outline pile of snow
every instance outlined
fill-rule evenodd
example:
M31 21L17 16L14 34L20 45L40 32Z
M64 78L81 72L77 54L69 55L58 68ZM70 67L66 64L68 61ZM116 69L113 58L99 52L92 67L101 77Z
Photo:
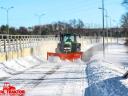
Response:
M13 60L9 61L4 62L4 65L9 69L15 70L16 71L20 71L24 70L24 67L22 66L18 63Z
M127 60L123 60L128 57L128 54L126 54L126 51L123 45L109 45L107 49L105 51L105 56L103 56L103 52L98 52L90 58L90 60L87 64L86 72L88 79L88 83L89 87L85 90L85 96L127 96L128 94L128 84L125 82L128 81L128 80L124 80L122 77L125 72L128 71L123 67L126 66L121 61L125 62L126 64L128 61L128 60L126 61Z
M121 81L124 78L121 78L122 75L125 71L122 70L116 66L110 64L100 60L100 61L95 60L88 63L87 69L86 67L86 71L88 79L88 83L89 87L85 90L85 96L127 96L128 94L127 90L128 90L125 85L123 85Z
M21 73L28 69L33 68L31 67L37 66L41 64L44 64L42 63L46 61L42 61L44 60L42 59L41 58L37 56L38 57L34 56L27 56L29 57L20 58L8 61L7 61L0 63L0 72L2 75L1 74L0 79L7 77L9 77L13 75Z

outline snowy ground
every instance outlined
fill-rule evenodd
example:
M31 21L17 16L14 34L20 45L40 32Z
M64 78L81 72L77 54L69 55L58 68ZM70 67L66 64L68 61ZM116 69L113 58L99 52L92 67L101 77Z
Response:
M3 82L7 81L14 85L18 88L22 88L26 90L26 96L76 96L80 95L81 96L83 95L85 86L84 79L86 75L84 73L85 63L80 60L75 61L73 62L65 61L61 61L59 60L53 63L52 63L48 61L41 61L36 64L34 64L34 59L33 57L33 61L26 61L32 64L33 63L33 66L27 69L27 67L25 70L25 71L19 73L13 74L10 70L11 76L3 80L1 80L0 84L1 88L3 86ZM18 65L19 66L15 65L20 68L22 68L22 66ZM10 65L6 67L9 69L11 65ZM18 71L18 68L14 67L13 66L14 70L16 68ZM19 62L18 59L17 61ZM41 64L38 63L43 63ZM9 72L8 74L10 75ZM26 59L28 60L28 58ZM32 58L30 59L32 60ZM25 67L27 66L23 66Z
M108 46L105 51L105 55L103 58L103 52L99 51L94 55L93 56L87 64L86 71L87 76L88 80L88 88L85 89L85 96L128 96L128 80L121 77L128 69L128 49L127 47L123 45L119 45L113 44Z
M98 47L94 47L88 50L87 55L85 51L85 57L88 56L88 57L93 56L87 62L79 60L73 61L75 62L66 61L62 61L57 58L52 58L48 61L41 59L41 57L34 56L23 58L18 59L11 61L0 63L0 74L1 72L0 79L0 89L2 88L3 84L3 82L8 81L18 89L21 88L26 90L26 96L128 96L128 80L126 79L122 79L121 77L128 69L128 48L123 45L119 44L118 45L114 44L109 44L111 45L106 46L105 55L104 57L103 54L102 49L98 49L103 47L99 44ZM94 52L93 54L91 53Z

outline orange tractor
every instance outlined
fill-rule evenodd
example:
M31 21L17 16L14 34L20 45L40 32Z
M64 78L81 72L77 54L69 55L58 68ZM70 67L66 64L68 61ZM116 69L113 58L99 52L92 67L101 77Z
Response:
M17 89L13 86L9 84L11 83L7 82L5 82L2 90L0 90L0 96L25 96L25 90L20 90L22 89L15 90Z
M81 60L83 52L81 52L81 44L77 42L77 36L79 35L67 33L61 33L60 36L60 42L59 42L55 51L57 51L55 53L51 52L47 52L47 59L51 56L56 56L63 60L68 60L72 61L80 58Z

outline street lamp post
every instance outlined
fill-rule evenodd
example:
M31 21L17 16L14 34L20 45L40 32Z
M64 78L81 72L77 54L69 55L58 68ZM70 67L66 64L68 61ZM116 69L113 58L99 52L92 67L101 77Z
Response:
M41 20L42 16L46 15L44 13L39 15L37 13L36 15L38 18L39 28L39 32L41 36Z
M106 27L107 39L107 44L109 39L108 38L108 16L109 18L107 9L104 9L106 13L105 18L106 16Z
M105 10L104 5L104 0L102 0L102 8L98 8L101 9L102 9L102 26L103 38L103 57L105 57L105 41L104 43L105 40L104 39L105 33L104 30L105 32L104 27L104 20L105 22L104 17L105 17L104 14L104 8Z
M15 7L12 6L7 8L1 7L0 8L6 11L6 15L7 23L7 32L9 35L9 10Z

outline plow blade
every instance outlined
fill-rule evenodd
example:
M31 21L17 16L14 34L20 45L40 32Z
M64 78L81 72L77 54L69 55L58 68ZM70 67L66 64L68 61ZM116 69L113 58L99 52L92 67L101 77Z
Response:
M57 53L47 52L47 61L49 57L54 56L58 57L62 60L68 60L72 61L77 59L81 59L82 57L83 52L81 52L69 53L65 54L67 53Z

